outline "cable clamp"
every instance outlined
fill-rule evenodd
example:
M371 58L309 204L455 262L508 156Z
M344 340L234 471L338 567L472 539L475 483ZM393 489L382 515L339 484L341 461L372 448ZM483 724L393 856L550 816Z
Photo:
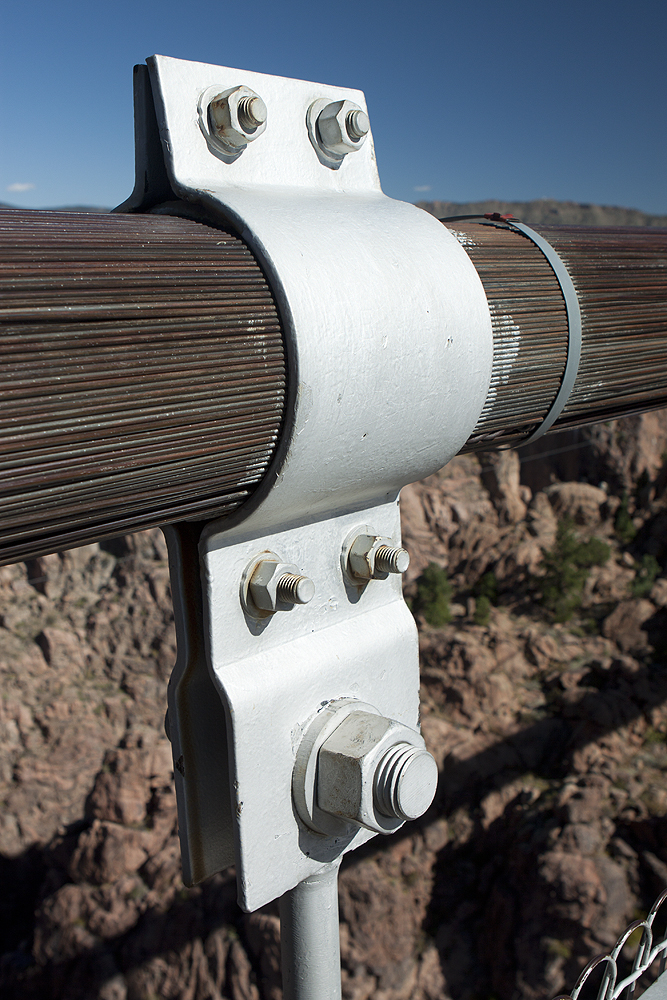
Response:
M520 232L534 243L547 259L559 283L564 299L568 323L568 346L566 363L559 391L544 419L529 438L521 443L524 445L535 442L549 430L561 414L568 400L577 377L581 357L582 337L582 326L581 315L577 293L571 278L563 261L553 246L533 229L515 219L512 215L503 215L496 213L462 215L439 219L442 223L480 219L484 219L502 224Z

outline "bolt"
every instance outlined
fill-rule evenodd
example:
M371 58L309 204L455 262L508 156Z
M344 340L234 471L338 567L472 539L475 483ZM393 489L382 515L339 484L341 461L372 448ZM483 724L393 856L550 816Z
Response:
M285 573L277 580L277 599L285 603L304 605L310 602L314 596L315 592L315 586L312 580L305 576L292 573Z
M344 571L350 580L355 583L377 579L384 579L390 574L402 574L407 570L410 560L409 552L402 547L393 544L391 539L377 535L374 529L366 525L361 526L350 533L344 544L342 558Z
M408 569L410 558L408 551L404 548L399 546L389 546L384 544L379 546L375 552L375 570L384 573L402 574Z
M359 106L347 100L328 103L317 113L317 101L313 107L317 114L315 130L319 147L326 155L340 161L350 152L357 150L363 145L370 128L368 117Z
M246 86L238 86L215 96L208 104L208 122L211 136L228 152L237 154L264 132L267 120L267 108L262 98Z
M312 580L302 574L296 565L283 563L275 554L267 552L247 565L242 578L241 599L246 612L256 618L262 618L281 610L286 610L295 605L305 605L311 601L315 593L315 586Z
M374 783L374 798L376 809L384 816L408 821L416 819L424 813L432 802L437 785L438 773L437 765L431 754L425 749L403 742L391 747L386 751L377 768Z
M246 96L241 98L238 105L238 114L239 122L248 130L258 127L266 122L267 118L267 110L264 101L258 96L252 97Z
M361 708L355 711L343 710L341 724L327 734L317 753L317 806L323 812L381 833L393 833L404 821L417 818L427 810L433 799L437 786L438 768L419 733L400 723Z
M355 110L347 113L345 121L347 134L352 140L357 142L365 137L370 129L370 125L368 117L362 110Z

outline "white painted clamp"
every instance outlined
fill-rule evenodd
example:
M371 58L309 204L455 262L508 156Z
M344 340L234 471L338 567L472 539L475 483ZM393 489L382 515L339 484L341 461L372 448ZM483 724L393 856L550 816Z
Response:
M354 527L369 523L394 545L401 545L397 497L402 486L435 472L459 451L474 428L485 401L492 365L492 333L488 305L478 274L458 241L436 220L416 207L387 198L380 189L371 134L334 169L318 156L308 132L308 112L316 101L349 101L365 112L364 95L355 91L157 56L147 61L167 176L158 182L181 200L203 209L210 220L234 225L262 265L278 302L286 335L290 385L286 426L273 466L254 498L229 519L207 525L200 547L202 578L198 609L192 606L192 576L187 583L187 544L181 535L172 541L173 573L184 581L176 599L180 657L170 687L170 716L186 881L194 882L235 861L241 905L251 910L278 896L373 835L362 828L340 837L315 834L300 821L292 799L291 777L300 738L319 708L344 697L369 702L389 718L418 730L418 657L415 624L403 601L399 576L353 587L341 570L341 549ZM268 549L314 581L316 595L308 605L258 621L245 615L238 591L245 566ZM241 86L260 96L267 111L265 132L233 158L215 155L202 124L202 97ZM139 188L123 209L140 210L158 201ZM211 705L211 680L221 697L222 710ZM194 634L204 628L204 645Z

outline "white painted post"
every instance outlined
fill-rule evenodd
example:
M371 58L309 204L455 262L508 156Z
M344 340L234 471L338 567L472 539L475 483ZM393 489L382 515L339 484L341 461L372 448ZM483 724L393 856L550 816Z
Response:
M280 898L281 944L284 1000L341 1000L339 925L337 881L339 864L334 863L299 883Z

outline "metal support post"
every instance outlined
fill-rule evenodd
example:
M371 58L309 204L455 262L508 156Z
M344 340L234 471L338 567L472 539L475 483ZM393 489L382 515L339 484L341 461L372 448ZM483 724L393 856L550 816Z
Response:
M337 881L339 864L335 863L325 867L316 874L304 880L283 895L280 900L281 945L284 1000L341 1000L339 927Z

